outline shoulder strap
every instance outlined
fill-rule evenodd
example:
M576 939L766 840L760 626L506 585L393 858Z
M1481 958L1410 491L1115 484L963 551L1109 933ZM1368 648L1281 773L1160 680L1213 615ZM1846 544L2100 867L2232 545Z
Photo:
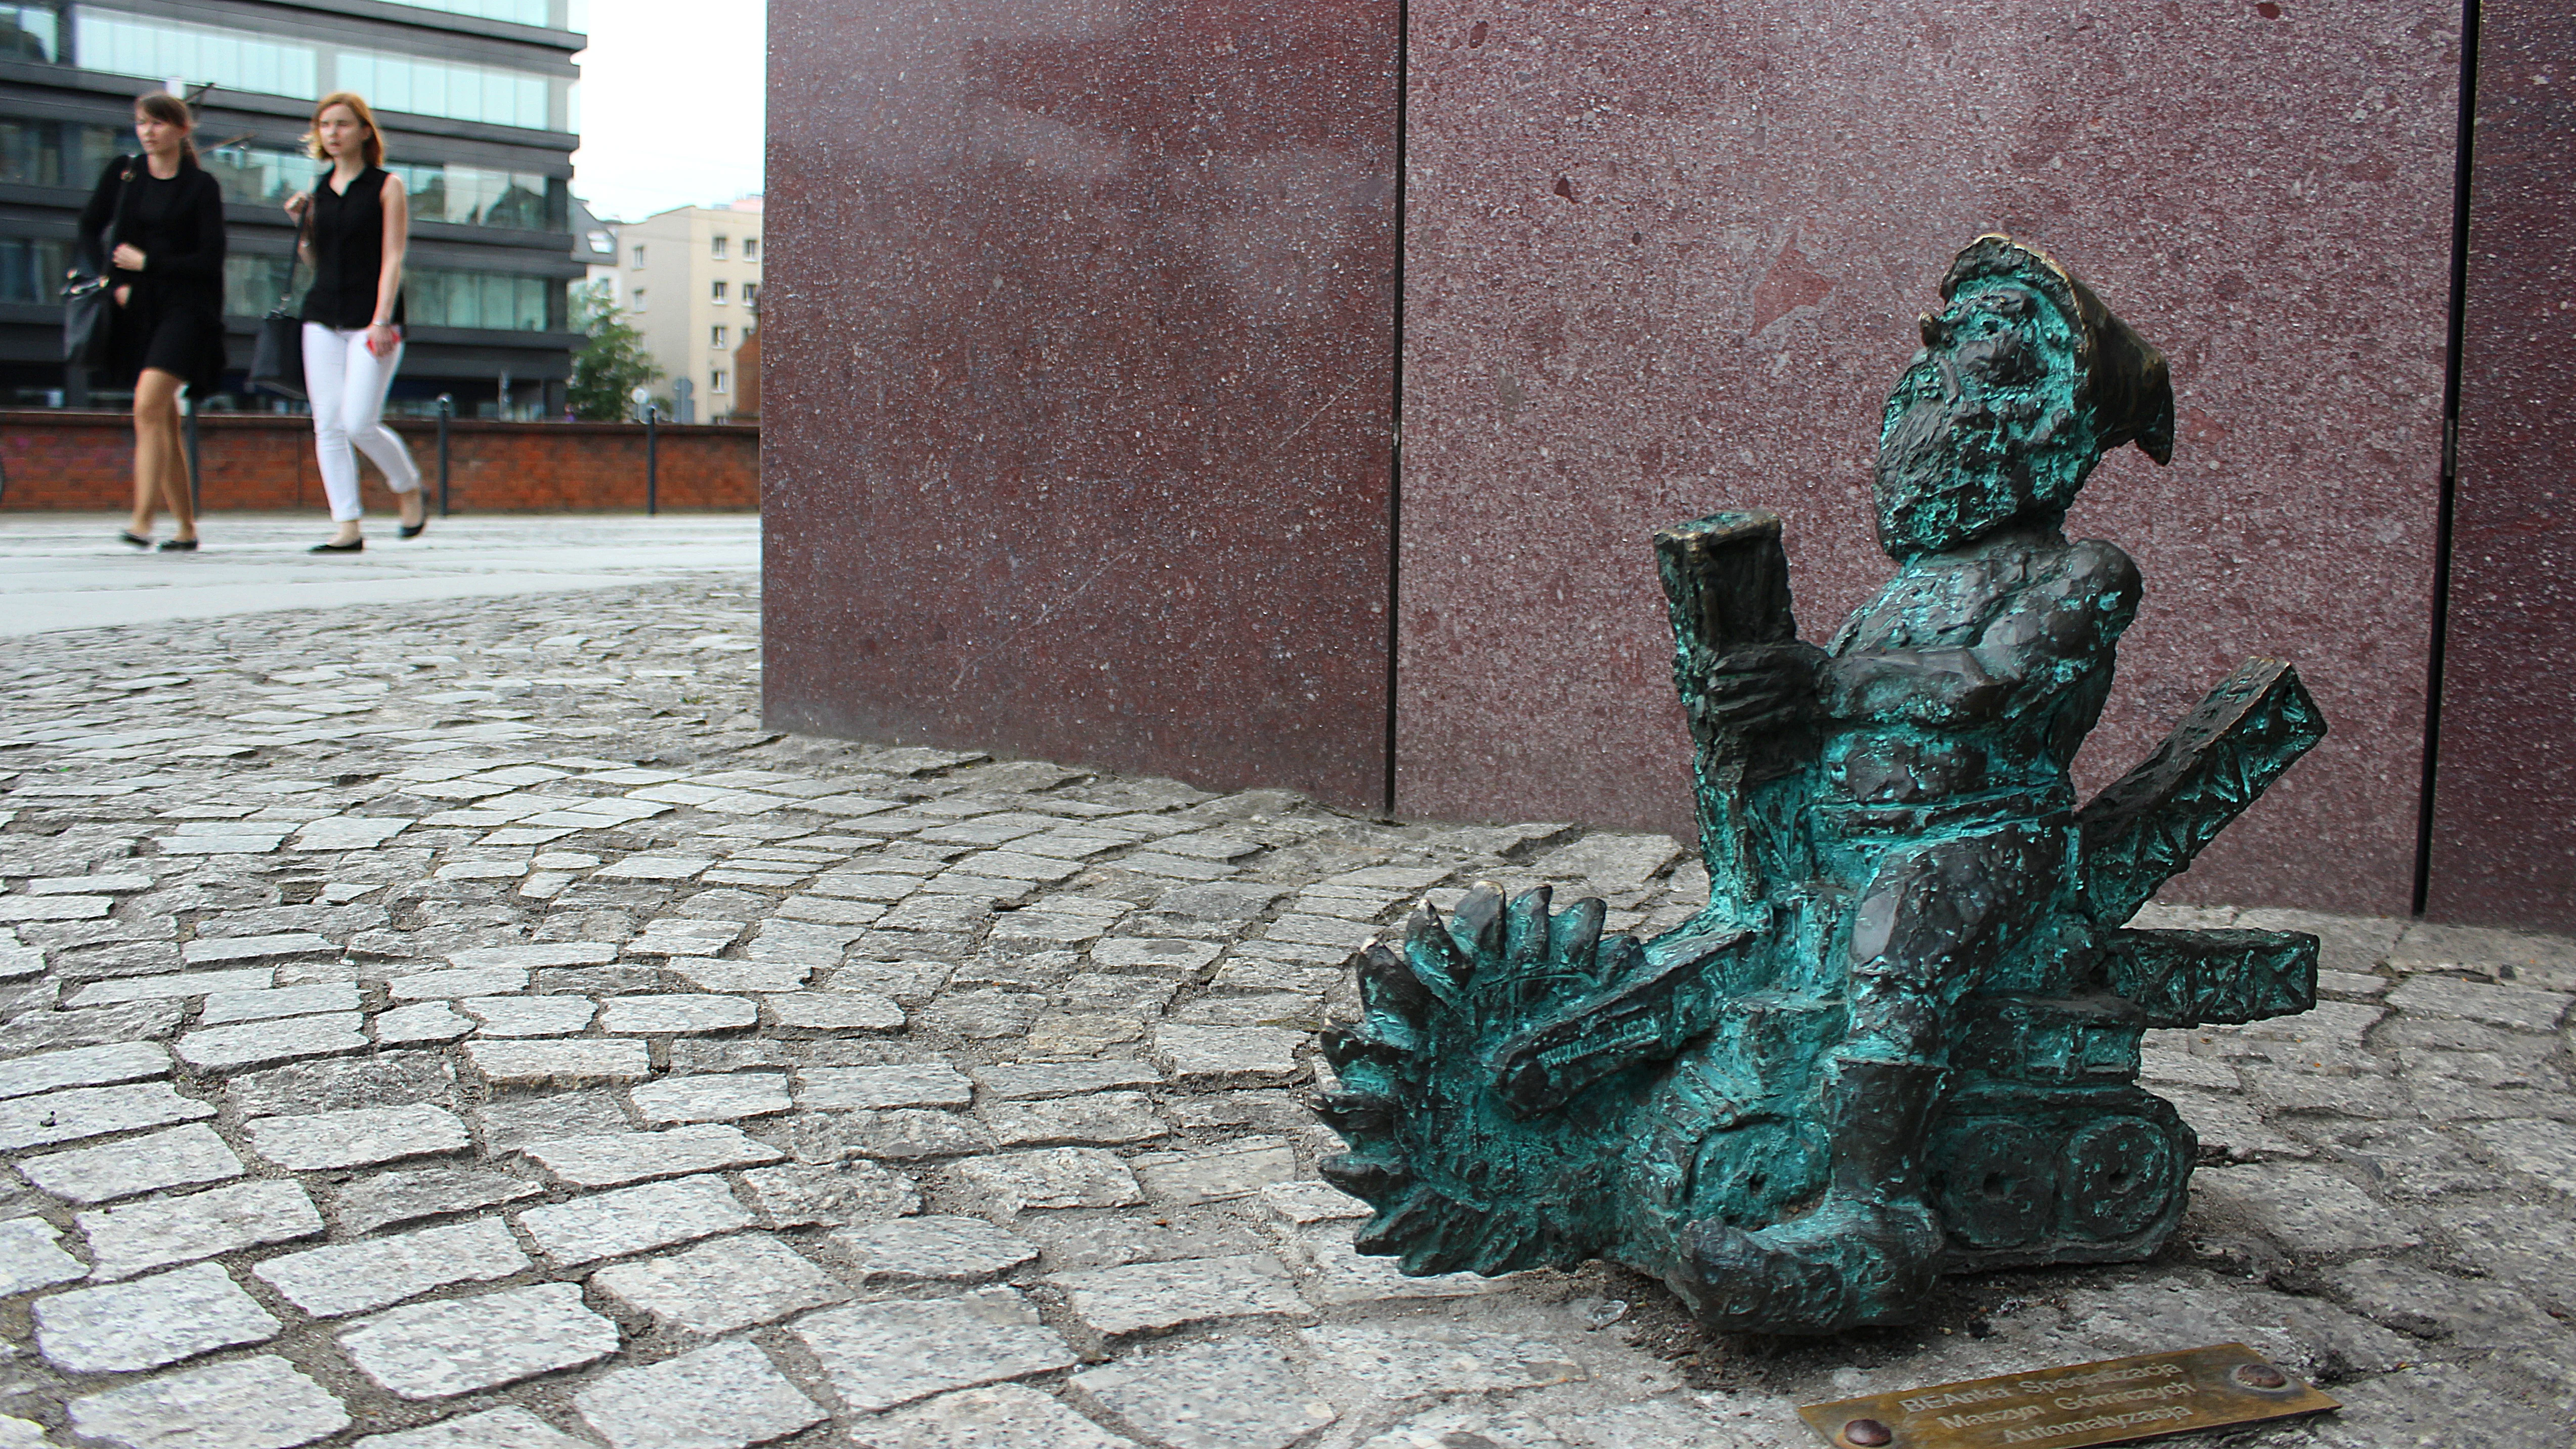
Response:
M316 203L308 192L308 205L300 218L295 240L290 252L290 265L276 310L285 311L294 294L297 270L301 264L304 246L308 236Z
M102 272L113 274L113 254L118 244L117 240L132 193L132 184L138 162L137 158L123 157L119 183L118 198L112 210L110 222L103 235L101 254Z

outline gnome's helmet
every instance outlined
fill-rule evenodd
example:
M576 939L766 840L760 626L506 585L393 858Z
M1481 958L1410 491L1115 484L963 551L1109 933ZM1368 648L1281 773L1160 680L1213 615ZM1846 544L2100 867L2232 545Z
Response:
M1921 317L1923 349L1916 354L1886 403L1875 489L1881 547L1898 560L1967 543L2016 521L2061 516L2101 456L2132 440L2160 465L2170 457L2175 412L2167 364L2162 356L2055 260L2004 235L1986 235L1959 253L1940 286L1945 310Z

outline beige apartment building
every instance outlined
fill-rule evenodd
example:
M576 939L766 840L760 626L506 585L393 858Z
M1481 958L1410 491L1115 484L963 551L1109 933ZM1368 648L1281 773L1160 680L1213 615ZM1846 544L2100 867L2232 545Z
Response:
M693 380L692 421L720 422L732 414L737 385L735 353L754 324L761 273L761 202L754 196L727 206L675 208L616 228L620 254L614 296L644 339L644 346L666 375L655 391L676 400L675 380L685 377Z

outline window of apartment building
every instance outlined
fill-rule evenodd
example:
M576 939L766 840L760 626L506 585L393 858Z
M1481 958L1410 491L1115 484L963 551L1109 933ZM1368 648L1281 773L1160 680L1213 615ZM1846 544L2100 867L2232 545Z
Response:
M53 6L0 5L0 58L48 62L60 60L59 19Z
M632 249L632 267L641 268L646 265L646 247L642 244L636 244Z
M84 5L77 12L75 36L81 68L156 80L177 77L189 82L211 82L224 89L312 99L318 96L319 55L314 47L235 28L198 25ZM378 104L399 110L368 86L351 84L344 71L342 84L370 95Z
M721 348L727 345L727 327L723 325L714 325L711 330L711 346Z
M725 393L728 389L728 374L726 370L720 368L711 370L711 391L715 393Z
M721 304L728 300L728 283L723 280L717 280L712 283L711 290L711 299L714 303Z
M748 262L757 261L759 257L760 240L755 237L744 239L742 258Z
M741 300L743 305L747 307L755 307L760 284L755 282L745 282L741 288Z
M717 259L726 259L728 255L728 237L721 235L714 235L712 239L712 258Z
M647 300L647 290L639 287L633 290L630 297L630 310L639 313L646 310Z

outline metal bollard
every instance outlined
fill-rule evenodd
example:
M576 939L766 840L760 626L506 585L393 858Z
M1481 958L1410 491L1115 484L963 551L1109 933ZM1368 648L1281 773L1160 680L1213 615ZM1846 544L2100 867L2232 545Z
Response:
M186 445L189 474L190 510L192 516L201 509L201 452L197 404L194 396L186 398Z
M647 435L647 514L654 517L658 512L658 407L649 403L644 410Z
M444 519L450 515L450 460L449 423L453 413L453 396L443 393L437 397L437 441L439 508L440 517Z

